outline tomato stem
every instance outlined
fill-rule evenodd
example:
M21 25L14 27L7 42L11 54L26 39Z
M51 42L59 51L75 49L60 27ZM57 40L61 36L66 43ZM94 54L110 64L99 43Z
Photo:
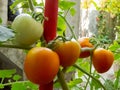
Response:
M68 22L65 18L66 17L63 17L63 16L59 14L60 17L64 19L62 20L64 20L69 28L71 33L73 37L73 38L77 40L77 38L72 28Z
M35 11L33 1L32 0L28 0L29 6L32 12L33 11L34 12Z
M97 79L93 76L87 72L79 66L76 64L75 64L72 66L78 69L93 79L105 90L106 90L106 89L102 83Z
M59 69L58 75L57 73L58 79L61 85L63 90L69 90L69 89L65 80L63 72L60 70Z
M81 48L81 52L91 51L90 52L90 57L92 55L93 51L97 48L99 44L95 45L93 48L85 47Z
M30 50L32 48L34 47L32 47L28 46L30 47L26 46L26 47L15 45L10 45L4 44L0 44L0 47L7 48L14 48L21 49Z
M28 81L19 81L15 82L11 82L5 83L0 83L4 86L9 86L14 84L18 84L25 83L23 84L30 82Z
M92 72L92 58L94 47L91 51L90 49L90 70L89 74L93 73ZM90 75L87 80L86 87L85 85L85 90L86 90L87 87L90 80Z

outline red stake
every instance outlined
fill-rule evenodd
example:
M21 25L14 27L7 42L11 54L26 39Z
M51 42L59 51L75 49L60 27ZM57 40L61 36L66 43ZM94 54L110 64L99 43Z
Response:
M48 84L44 84L39 86L39 90L53 90L53 81Z
M57 23L58 9L58 0L45 0L45 5L44 16L47 18L44 22L44 39L45 39L47 43L52 40L56 37Z

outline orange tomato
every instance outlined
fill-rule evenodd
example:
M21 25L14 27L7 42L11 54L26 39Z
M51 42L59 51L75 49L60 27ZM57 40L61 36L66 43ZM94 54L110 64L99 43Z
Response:
M86 47L91 48L93 47L92 43L89 42L89 37L81 37L83 38L79 38L78 41L81 47L81 49ZM82 51L82 49L79 57L81 58L85 58L90 56L90 51Z
M99 73L103 73L109 70L112 65L114 60L114 56L112 52L108 50L106 50L102 48L97 48L99 49L94 50L92 58L93 65L97 72Z
M76 61L78 57L79 59L80 50L80 46L78 42L76 41L68 41L64 42L58 42L55 49L55 53L56 51L59 56L60 60L60 65L64 67L67 67L73 65Z
M31 49L26 56L24 63L24 70L27 77L31 82L41 85L39 84L47 84L51 82L53 80L57 73L58 72L60 63L59 62L59 57L56 52L55 52L48 48L42 47L35 47Z

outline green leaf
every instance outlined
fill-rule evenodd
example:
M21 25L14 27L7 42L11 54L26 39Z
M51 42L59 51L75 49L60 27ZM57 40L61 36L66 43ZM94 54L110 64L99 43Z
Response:
M67 10L74 6L76 3L71 1L60 1L59 6L62 10Z
M90 70L90 64L89 60L86 60L82 59L84 60L80 59L79 60L78 59L76 63L82 68L86 71L89 72ZM78 77L80 77L84 75L84 73L79 70L77 70L78 74ZM88 57L87 59L89 59Z
M14 75L13 78L13 80L17 81L21 79L21 76L19 75Z
M114 87L114 85L112 81L110 80L106 80L104 84L104 85L107 89L108 90L116 90Z
M59 35L63 35L63 31L64 32L66 28L66 24L64 20L62 19L64 18L58 17L58 19L57 30Z
M70 13L73 17L74 16L76 12L77 11L73 8L70 9Z
M76 68L75 68L71 66L71 68L70 66L67 70L67 73L72 72L76 70Z
M23 84L25 83L13 83L11 87L11 90L27 90L27 87Z
M33 83L29 81L25 81L21 82L20 80L20 82L18 81L14 83L13 83L11 87L12 87L11 90L38 90L38 85L34 84Z
M25 8L29 8L28 2L27 1L23 1L25 2L22 2L22 6L20 7Z
M94 5L97 10L99 10L100 9L97 4L94 0L92 0L92 4Z
M84 81L80 78L76 78L78 79L74 79L74 80L69 82L68 85L70 87L75 87L82 82Z
M0 42L2 42L6 41L14 36L14 34L11 29L5 28L7 27L0 26Z
M91 83L91 87L92 87L96 88L94 89L97 90L102 87L96 82L96 81L92 79Z
M114 86L116 90L118 89L120 84L119 85L120 77L120 70L118 70L116 80L115 78Z
M114 53L114 59L116 60L120 60L120 54L118 53Z
M59 82L56 82L54 85L55 88L60 88L61 86Z
M29 81L24 84L27 88L27 90L38 90L38 85L35 84Z
M15 0L13 4L10 6L11 10L12 10L19 4L25 1L26 0Z
M120 44L119 46L118 42L114 41L112 45L109 46L109 50L114 51L116 51L119 47L120 49Z
M0 84L0 89L4 89L4 85L2 84Z
M13 74L17 73L16 72L16 70L14 69L10 70L0 70L0 78L11 78Z
M2 18L0 18L0 25L2 22Z
M18 5L24 2L25 1L27 0L15 0L14 2L10 7L11 10L14 14L18 9Z

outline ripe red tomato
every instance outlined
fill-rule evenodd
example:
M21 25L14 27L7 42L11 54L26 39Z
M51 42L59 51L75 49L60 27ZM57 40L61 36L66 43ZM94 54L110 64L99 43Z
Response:
M59 56L60 60L60 65L64 66L62 67L67 67L73 65L76 61L78 57L79 59L80 50L80 46L78 42L76 41L67 41L63 42L58 42L57 46L56 44L55 53L56 51Z
M92 59L93 65L98 73L103 73L109 70L112 65L114 60L114 56L112 52L108 50L106 50L102 48L97 48L99 49L94 50Z
M24 70L27 77L31 82L41 85L39 84L47 84L51 82L53 80L57 73L59 69L59 57L56 52L55 52L48 48L42 47L35 47L31 49L26 56L24 63Z
M94 47L93 46L91 42L90 44L89 37L81 37L83 38L79 38L78 41L81 47L81 49L86 47L90 48ZM81 58L85 58L90 56L90 51L81 51L79 58L80 57Z

